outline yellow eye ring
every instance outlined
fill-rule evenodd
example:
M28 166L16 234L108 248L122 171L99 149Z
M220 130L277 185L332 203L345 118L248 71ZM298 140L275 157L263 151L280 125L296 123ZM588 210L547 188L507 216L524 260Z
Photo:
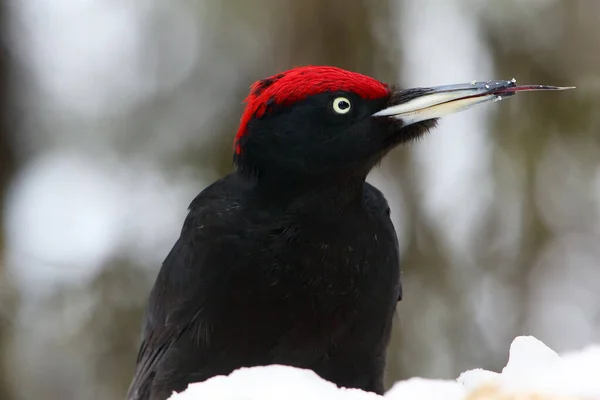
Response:
M351 109L352 108L350 100L344 97L338 97L333 100L332 106L334 111L338 114L344 114L348 113Z

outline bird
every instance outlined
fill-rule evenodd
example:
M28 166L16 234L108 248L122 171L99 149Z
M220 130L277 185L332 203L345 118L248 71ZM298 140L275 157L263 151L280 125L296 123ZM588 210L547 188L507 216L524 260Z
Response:
M476 82L454 85L403 89L360 73L331 66L306 66L289 69L251 84L232 150L234 171L209 185L190 203L179 237L163 262L148 299L135 371L127 396L127 400L163 400L195 383L220 375L226 375L239 368L277 364L306 369L339 386L384 394L384 368L397 303L402 297L399 245L387 201L380 190L366 182L367 175L393 148L420 137L433 128L441 116L511 96L520 91L566 89L552 86L517 86L515 80Z

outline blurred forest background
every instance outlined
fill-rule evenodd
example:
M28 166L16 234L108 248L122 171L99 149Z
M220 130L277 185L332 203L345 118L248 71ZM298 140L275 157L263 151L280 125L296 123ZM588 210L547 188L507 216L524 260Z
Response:
M513 336L531 333L558 351L577 348L600 339L600 0L301 0L142 0L136 1L0 0L0 223L0 399L123 399L133 371L144 303L162 261L176 239L190 201L205 185L231 171L231 146L249 85L255 80L301 64L331 64L411 87L514 78L520 83L578 86L570 92L526 94L446 118L428 138L394 151L368 179L384 190L390 201L403 255L404 290L389 356L389 382L410 376L453 377L468 368L500 369Z

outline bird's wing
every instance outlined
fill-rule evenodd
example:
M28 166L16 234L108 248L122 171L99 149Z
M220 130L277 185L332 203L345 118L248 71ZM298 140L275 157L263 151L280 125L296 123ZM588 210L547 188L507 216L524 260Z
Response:
M394 238L395 239L396 251L399 256L399 247L397 234L391 219L391 212L390 207L382 192L371 184L365 182L365 193L366 201L372 212L376 213L384 222L387 229ZM401 281L398 281L397 288L397 302L401 301L403 293L402 288Z
M198 328L198 324L194 324L204 303L203 297L208 291L204 287L212 284L212 280L206 278L206 274L211 274L207 258L216 251L223 248L223 237L233 232L227 232L230 227L227 216L234 211L235 203L228 182L231 178L227 177L208 187L194 199L178 240L164 261L149 299L135 373L127 395L128 400L145 400L150 398L155 377L167 353L187 330ZM196 337L202 340L202 332L192 332ZM203 343L197 343L200 348Z
M150 304L155 306L149 306L145 320L141 343L137 358L136 370L128 392L128 400L144 400L149 399L155 373L169 348L189 325L184 325L176 323L170 323L170 315L167 311L173 304L158 309L156 306L162 297L158 288L158 281L151 295ZM182 261L177 258L182 251L187 251L179 239L164 262L162 268L167 270L179 267Z

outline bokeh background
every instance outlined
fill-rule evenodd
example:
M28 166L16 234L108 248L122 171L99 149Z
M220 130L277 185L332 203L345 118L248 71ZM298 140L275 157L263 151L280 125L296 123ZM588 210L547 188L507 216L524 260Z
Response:
M389 357L388 382L412 376L454 377L467 368L500 369L506 362L509 343L518 334L533 334L560 352L600 340L600 2L596 0L327 0L146 0L128 1L94 0L0 0L0 376L0 400L123 399L133 370L145 300L162 261L176 239L190 201L205 185L231 171L231 145L250 83L298 64L332 64L411 87L516 77L520 83L578 86L570 92L526 94L446 118L429 137L394 151L368 179L383 190L390 201L403 255L405 299L400 304Z

